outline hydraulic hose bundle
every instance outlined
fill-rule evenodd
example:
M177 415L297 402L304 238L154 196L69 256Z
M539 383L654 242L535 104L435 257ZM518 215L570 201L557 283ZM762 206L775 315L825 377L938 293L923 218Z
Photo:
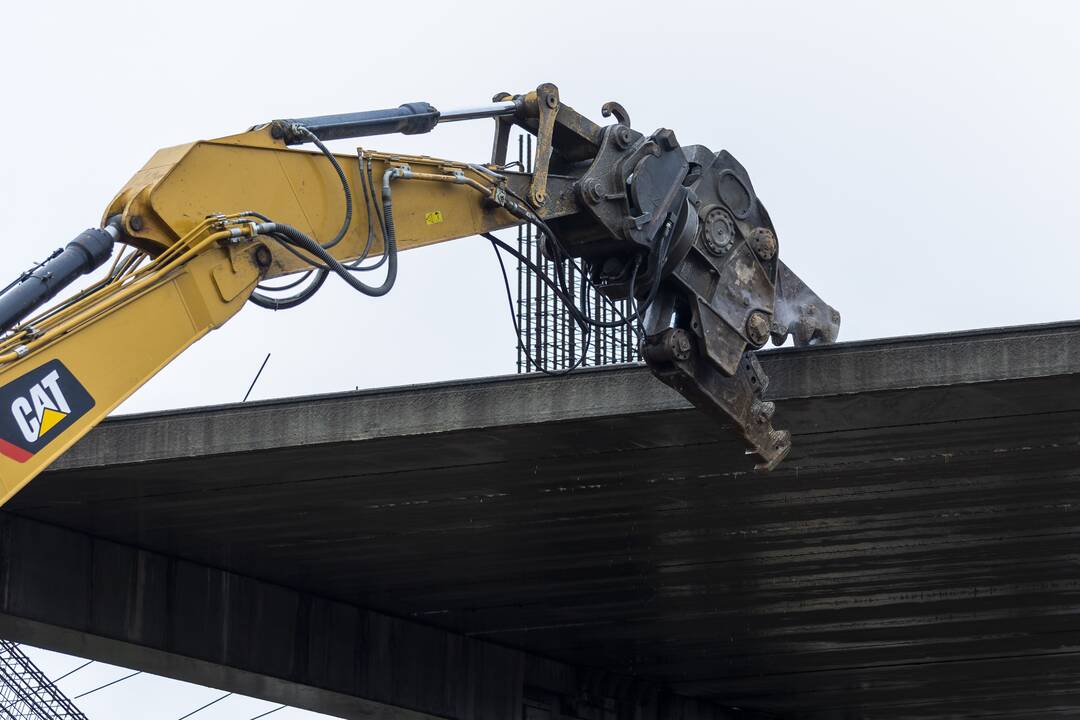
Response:
M314 143L332 165L340 181L344 197L345 215L339 231L329 242L321 243L292 226L275 223L267 216L254 212L245 213L264 222L259 226L259 233L271 237L309 264L315 266L315 270L306 272L297 280L283 286L259 286L250 299L253 304L272 310L288 309L299 305L311 298L322 286L331 271L337 274L353 288L366 295L374 297L385 295L392 289L397 277L397 247L392 211L392 199L389 184L393 176L393 169L384 173L382 196L383 211L379 219L385 241L384 256L373 266L361 267L373 244L372 208L369 187L371 180L369 165L366 178L362 168L360 174L364 187L365 204L368 210L368 239L363 253L357 260L347 265L340 262L326 251L334 247L344 238L351 226L353 211L353 198L346 174L335 156L312 131L300 124L293 124L289 130L293 136ZM352 272L373 270L386 262L387 274L381 286L371 286L356 278ZM283 291L297 287L315 272L315 279L300 292L285 298L272 297L259 291ZM317 260L298 254L294 248L307 251Z

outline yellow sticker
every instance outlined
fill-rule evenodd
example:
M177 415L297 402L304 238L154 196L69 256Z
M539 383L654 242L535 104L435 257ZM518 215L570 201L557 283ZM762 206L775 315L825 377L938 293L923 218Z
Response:
M437 224L443 222L443 216L441 211L435 210L436 211L428 212L425 216L426 224L431 225Z

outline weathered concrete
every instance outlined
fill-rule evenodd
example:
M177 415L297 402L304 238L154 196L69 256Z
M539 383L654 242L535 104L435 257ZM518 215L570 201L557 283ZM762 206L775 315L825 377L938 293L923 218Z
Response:
M5 513L0 516L0 538L3 554L0 564L0 635L13 640L342 717L387 720L433 720L437 717L500 720L521 716L525 706L541 709L551 704L574 709L577 717L603 720L606 709L626 718L661 720L718 720L748 716L710 703L674 695L659 686L594 670L584 671L534 655L194 563L127 546Z
M779 406L776 425L793 429L796 447L784 467L769 476L750 475L739 445L638 367L588 372L565 378L507 378L135 416L109 421L12 502L10 523L68 529L92 547L108 542L176 564L223 572L237 581L376 614L526 656L526 669L549 657L567 680L556 694L526 670L511 706L542 695L584 714L598 697L619 697L625 715L630 697L693 696L709 702L692 712L708 714L725 705L813 717L1066 716L1080 712L1080 637L1076 637L1076 544L1080 531L1080 325L1063 324L770 352L761 356ZM131 665L145 649L237 670L282 683L453 717L480 717L467 706L417 703L426 692L458 694L475 679L433 671L431 686L389 698L360 683L369 649L359 640L346 650L360 660L331 663L352 682L348 687L244 664L217 651L219 638L163 646L121 635L134 621L130 608L92 583L81 596L113 608L123 622L100 626L58 615L42 622L28 609L46 601L56 574L46 562L6 564L4 588L27 593L22 604L0 604L0 632L30 620L66 637L129 642ZM170 591L185 599L206 592L185 574ZM39 543L5 544L6 558L33 557ZM213 628L230 621L223 607L209 607ZM396 660L395 678L420 671ZM280 638L275 646L297 659L299 651ZM277 619L252 625L251 630L289 624Z
M568 378L552 378L536 375L476 380L189 409L116 418L104 424L89 438L76 446L54 466L59 470L181 459L313 445L323 445L512 426L536 425L688 409L690 404L640 366L583 370ZM1080 367L1080 326L1067 323L843 344L825 348L772 350L758 354L771 381L768 396L779 401L797 398L819 398L1069 375ZM820 413L822 422L840 421Z

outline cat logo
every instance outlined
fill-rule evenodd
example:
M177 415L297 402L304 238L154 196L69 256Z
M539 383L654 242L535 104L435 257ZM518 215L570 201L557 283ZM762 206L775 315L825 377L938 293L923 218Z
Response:
M94 406L94 400L67 368L58 360L52 360L0 388L0 454L20 462L26 462L39 450L61 434L64 430Z

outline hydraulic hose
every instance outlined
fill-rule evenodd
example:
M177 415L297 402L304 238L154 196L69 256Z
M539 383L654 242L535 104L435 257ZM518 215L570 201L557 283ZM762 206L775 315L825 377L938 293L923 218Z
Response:
M318 269L314 278L309 285L305 287L303 291L288 297L279 299L257 292L251 294L249 301L256 306L272 310L284 310L293 308L302 304L312 297L317 290L321 288L330 272L324 269ZM281 288L270 288L281 290L290 289L292 285Z
M321 246L328 249L335 246L343 239L351 224L353 208L353 202L351 190L345 173L337 159L333 154L321 141L318 137L305 127L300 126L295 131L300 135L316 145L319 150L329 161L336 173L342 186L345 202L345 216L341 227L333 239L323 244Z
M279 310L289 309L299 306L311 298L322 286L328 275L328 270L318 269L312 282L299 292L287 297L275 297L258 291L280 292L294 288L301 283L310 275L311 271L292 283L278 287L270 287L260 284L248 299L253 304L264 309ZM334 155L316 135L304 127L296 127L297 136L314 143L331 164L340 181L344 197L345 211L343 222L333 239L320 246L327 249L334 247L344 238L351 225L353 210L353 196L345 172ZM269 222L269 217L252 212L247 214Z
M281 239L285 242L309 253L323 263L326 268L320 272L333 271L354 289L368 296L379 297L388 293L392 288L396 280L397 270L397 255L396 238L392 214L392 204L389 187L390 177L396 171L388 170L384 175L383 201L386 230L384 251L387 256L387 274L382 284L378 286L371 286L357 279L350 271L315 240L296 228L289 225L276 223L263 223L257 226L258 233Z

